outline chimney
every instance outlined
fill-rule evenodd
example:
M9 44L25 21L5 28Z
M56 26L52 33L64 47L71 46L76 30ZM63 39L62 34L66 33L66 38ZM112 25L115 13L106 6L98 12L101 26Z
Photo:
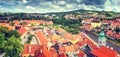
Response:
M110 48L113 50L113 47Z
M29 46L29 52L31 52L31 46Z
M120 55L118 54L117 56L119 57Z
M109 48L109 46L106 47Z
M40 52L41 53L44 51L41 49Z

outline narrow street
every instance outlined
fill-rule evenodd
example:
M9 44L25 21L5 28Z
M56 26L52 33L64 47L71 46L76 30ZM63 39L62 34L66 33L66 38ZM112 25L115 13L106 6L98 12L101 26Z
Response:
M114 50L116 50L120 55L120 46L118 46L114 44L107 40L106 45L110 47L111 48L112 46ZM92 39L97 43L98 41L98 36L95 36L97 35L90 33L92 32L87 32L86 30L86 32L83 30L79 30L84 33L85 33Z

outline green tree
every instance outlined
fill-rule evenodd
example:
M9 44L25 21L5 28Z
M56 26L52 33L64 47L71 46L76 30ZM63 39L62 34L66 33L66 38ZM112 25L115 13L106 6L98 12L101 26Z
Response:
M8 27L1 26L0 28L0 32L3 33L7 33L8 31Z
M120 28L118 27L117 27L113 30L117 33L119 33L120 32Z
M32 39L33 35L29 35L27 41L27 43L30 43Z
M21 22L20 25L27 25L27 22Z
M32 26L34 26L33 22L31 25Z
M0 34L0 44L1 44L3 40L4 42L4 34Z
M3 46L2 48L2 44L4 41L4 34L0 34L0 53L3 53L4 51Z
M15 30L13 30L9 31L6 35L8 37L10 37L14 35L16 38L20 38L20 34Z
M13 22L11 22L11 26L14 26L16 24Z
M20 54L23 48L23 46L22 46L20 38L15 38L17 37L13 36L8 39L9 40L4 41L2 47L4 47L5 53L5 57L20 57Z

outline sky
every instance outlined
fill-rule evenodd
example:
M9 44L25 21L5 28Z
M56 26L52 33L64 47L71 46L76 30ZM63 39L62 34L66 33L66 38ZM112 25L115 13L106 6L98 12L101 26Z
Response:
M56 12L63 12L76 10L83 9L88 10L103 11L103 10L105 11L109 11L120 12L120 5L119 7L120 3L120 0L0 0L0 12L12 12L17 13L21 12L28 13L41 13Z

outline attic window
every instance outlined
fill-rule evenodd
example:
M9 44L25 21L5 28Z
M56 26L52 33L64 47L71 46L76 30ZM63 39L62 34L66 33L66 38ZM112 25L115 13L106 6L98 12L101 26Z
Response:
M34 57L31 55L27 56L30 57Z

